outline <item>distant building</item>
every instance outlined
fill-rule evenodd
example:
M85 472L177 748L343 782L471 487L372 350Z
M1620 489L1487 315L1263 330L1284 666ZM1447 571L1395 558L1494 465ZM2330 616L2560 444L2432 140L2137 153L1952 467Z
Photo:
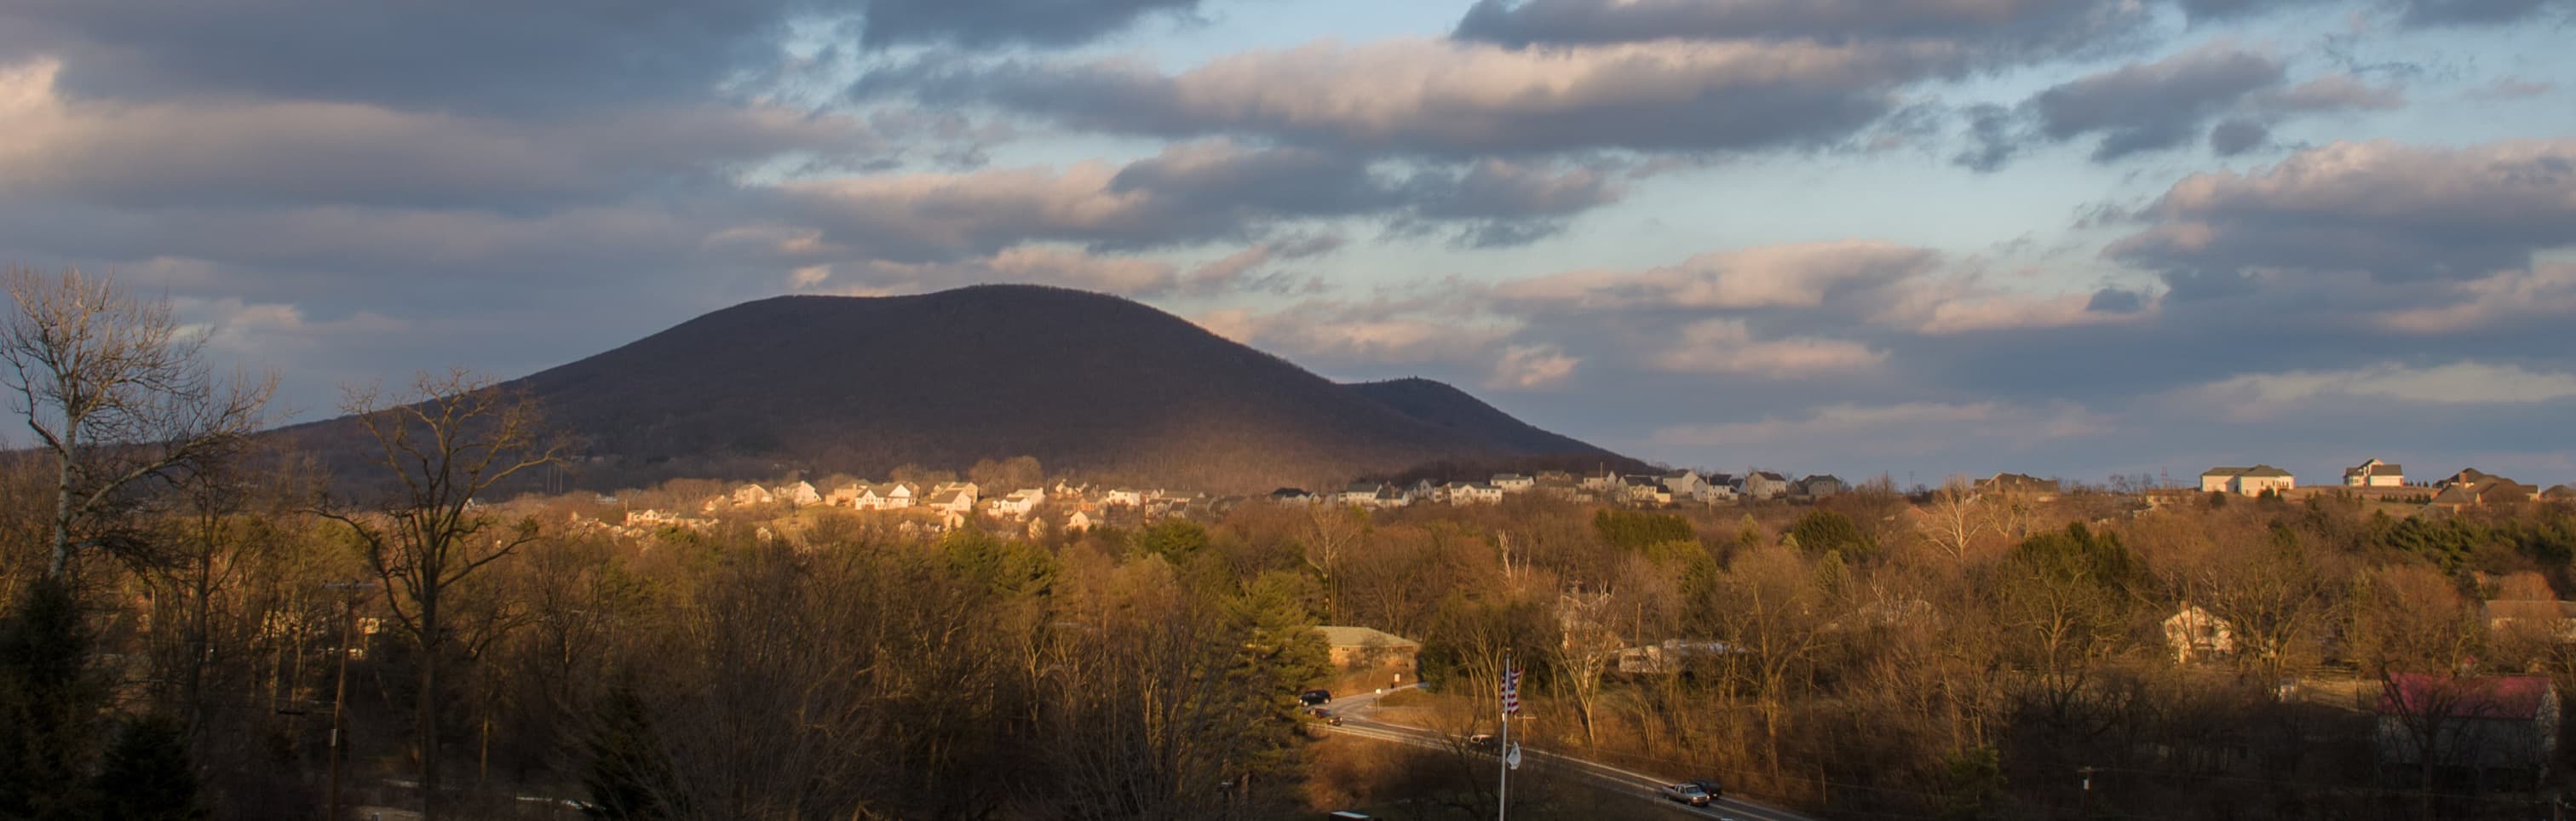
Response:
M1330 663L1346 673L1378 671L1412 678L1418 668L1418 655L1422 646L1418 642L1368 627L1348 626L1320 626L1314 629L1323 636L1328 646Z
M1535 479L1527 475L1507 473L1493 475L1488 482L1505 493L1517 493L1533 489L1536 483Z
M2553 486L2541 494L2541 499L2554 502L2565 502L2576 501L2576 487L2562 484Z
M2481 603L2482 616L2492 632L2549 638L2559 643L2576 643L2576 602L2549 600L2492 600Z
M2398 673L2389 675L2378 704L2378 743L2380 764L2411 775L2428 763L2439 769L2469 773L2482 780L2493 774L2510 789L2514 783L2537 784L2553 763L2561 719L2560 698L2549 678L2538 676L2505 676L2478 678Z
M2050 496L2060 492L2061 486L2059 481L2052 479L2042 479L2030 475L2014 473L2000 473L1988 478L1973 480L1972 491L1979 494L1992 493L2027 494Z
M1789 493L1791 482L1784 476L1776 472L1756 470L1747 474L1743 481L1741 489L1743 497L1758 500L1779 498Z
M2531 502L2541 496L2539 488L2501 477L2472 470L2464 471L2439 485L2442 489L2429 502L2430 507L2453 511L2470 508Z
M2163 621L2162 628L2170 649L2175 653L2178 664L2190 664L2194 659L2228 655L2235 652L2232 630L2225 620L2197 606L2185 604L2181 609Z
M1290 487L1282 487L1276 489L1269 494L1269 499L1274 502L1284 504L1308 504L1314 501L1314 496L1302 488Z
M774 493L777 498L790 504L800 506L817 504L823 501L823 497L810 482L800 481L779 487Z
M1810 499L1820 499L1847 492L1849 488L1845 482L1830 474L1807 476L1792 485L1790 492L1793 496Z
M2293 475L2286 470L2262 464L2251 467L2216 467L2201 474L2201 488L2203 492L2224 492L2250 496L2259 495L2267 491L2286 492L2296 487Z
M2344 484L2348 487L2402 487L2404 483L2402 467L2373 458L2344 472Z
M732 503L738 506L769 504L775 502L775 496L771 491L756 484L745 484L735 490L732 496Z

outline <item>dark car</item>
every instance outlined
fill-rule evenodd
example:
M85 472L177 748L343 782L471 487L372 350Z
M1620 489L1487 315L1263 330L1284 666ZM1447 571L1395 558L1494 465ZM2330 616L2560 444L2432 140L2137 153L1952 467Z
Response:
M1331 725L1338 726L1342 724L1342 718L1331 709L1319 706L1310 708L1312 716Z
M1330 691L1318 688L1305 691L1299 695L1299 701L1308 706L1320 705L1331 701L1333 697Z
M1698 787L1709 796L1711 803L1723 799L1723 789L1719 781L1712 779L1704 779L1688 782Z

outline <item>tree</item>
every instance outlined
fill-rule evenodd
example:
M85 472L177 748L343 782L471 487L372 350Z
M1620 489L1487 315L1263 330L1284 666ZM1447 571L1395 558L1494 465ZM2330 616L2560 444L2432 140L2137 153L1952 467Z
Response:
M353 392L343 407L370 436L380 453L370 454L394 488L389 496L363 513L327 507L321 513L346 525L363 547L370 566L387 586L389 607L399 629L420 652L416 720L424 819L436 819L441 787L439 729L441 672L455 632L446 607L458 585L486 566L506 558L540 536L533 519L508 526L478 508L478 496L514 475L557 462L569 447L565 440L544 433L541 412L534 400L459 370L444 374L421 374L406 402L388 403L375 391Z
M66 579L46 575L30 585L24 600L0 624L0 818L72 818L87 805L85 772L95 751L96 721L108 697L103 681L86 664L92 639L79 602Z
M96 778L100 818L115 821L193 821L207 816L199 802L197 781L189 760L186 730L177 718L152 714L127 723L121 729Z
M257 427L276 380L214 380L202 359L203 335L186 331L163 301L136 299L105 278L90 279L71 269L51 278L24 268L13 268L2 278L18 309L0 321L0 362L7 363L6 387L16 394L13 410L24 415L40 446L56 462L49 575L62 575L77 551L99 547L135 549L142 543L116 526L130 490L150 479L170 479L226 457Z
M1980 496L1975 493L1969 480L1963 476L1951 476L1933 495L1924 527L1926 539L1955 563L1965 561L1978 537L1989 525L1980 506Z
M1801 517L1786 535L1786 539L1807 553L1820 556L1829 552L1837 552L1846 557L1856 559L1866 558L1874 554L1878 545L1855 525L1850 518L1836 511L1816 509Z

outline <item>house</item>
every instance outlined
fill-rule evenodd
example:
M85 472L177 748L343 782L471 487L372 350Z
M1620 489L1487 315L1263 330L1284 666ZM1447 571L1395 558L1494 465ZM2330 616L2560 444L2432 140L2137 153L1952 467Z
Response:
M2467 508L2530 502L2540 495L2537 486L2522 484L2506 478L2479 473L2475 481L2447 481L2430 502L2429 506L2455 512ZM2463 475L2477 472L2463 471Z
M1045 498L1043 491L1036 489L1022 489L1003 496L984 500L984 511L986 515L1002 518L1020 519L1028 516Z
M2501 478L2474 468L2466 468L2448 477L2434 482L2435 487L2447 487L2457 485L2474 485Z
M861 510L897 510L910 508L915 501L916 487L907 482L890 482L882 484L865 486L853 502L854 508Z
M1410 504L1416 495L1389 484L1380 484L1370 506L1379 507L1403 507Z
M1746 474L1740 489L1743 496L1748 499L1761 500L1780 498L1788 493L1791 482L1784 476L1776 472L1757 470Z
M1671 639L1652 645L1622 648L1615 663L1615 669L1620 673L1630 675L1671 675L1683 672L1696 660L1711 659L1738 651L1723 642Z
M1269 498L1272 502L1282 504L1309 504L1316 500L1314 496L1302 488L1290 487L1282 487L1276 489L1269 494Z
M2279 493L2295 488L2294 477L2287 471L2264 464L2258 464L2252 467L2215 467L2201 474L2201 488L2203 492L2224 492L2250 496L2259 495L2267 491Z
M2348 487L2402 487L2404 483L2402 466L2386 463L2379 459L2373 458L2344 472L2344 484Z
M1666 472L1661 478L1663 485L1669 492L1671 499L1700 499L1705 496L1707 484L1705 477L1693 470L1685 468Z
M1811 475L1799 480L1790 486L1790 495L1797 497L1811 499L1820 499L1848 491L1849 487L1844 481L1830 474Z
M1524 492L1533 489L1537 483L1534 478L1527 475L1508 473L1493 475L1487 482L1507 494Z
M1113 506L1141 507L1144 500L1142 491L1129 488L1114 488L1107 491L1103 497L1103 504Z
M2576 502L2576 487L2562 484L2551 487L2541 494L2540 498L2545 501L2556 502Z
M2560 643L2576 643L2576 602L2548 600L2492 600L2481 603L2482 615L2491 632L2551 638Z
M1738 494L1737 487L1740 483L1739 479L1729 474L1709 474L1705 479L1705 485L1700 500L1710 503L1732 501L1736 499Z
M935 496L950 492L962 492L966 497L970 505L981 498L980 488L977 483L969 481L954 481L940 483L933 488L929 495Z
M1504 492L1499 488L1487 483L1451 483L1443 488L1448 503L1455 505L1478 504L1498 504L1503 500Z
M1974 493L2022 494L2042 496L2053 496L2061 491L2060 481L2052 479L2043 479L2025 474L2011 473L1998 473L1991 477L1973 480L1972 489Z
M2470 678L2447 675L2389 673L2378 704L2378 746L2381 765L2414 773L2425 765L2471 773L2483 782L2491 772L2508 782L2530 782L2542 776L2553 763L2560 722L2560 699L2549 678L2538 676L2505 676Z
M771 491L754 484L745 484L735 490L732 496L732 503L737 506L768 504L775 502L775 496Z
M1660 475L1623 475L1617 488L1621 501L1631 504L1646 505L1661 505L1670 504L1674 497L1669 488L1665 485Z
M1611 491L1619 485L1619 477L1614 474L1605 471L1598 475L1585 476L1580 480L1579 485L1583 490L1599 493L1606 493Z
M2185 604L2181 609L2163 621L2162 629L2169 646L2176 655L2177 664L2189 664L2196 658L2227 655L2235 652L2232 630L2225 620L2195 605Z
M789 485L782 485L774 491L775 497L792 505L801 506L819 504L824 498L810 482L799 481Z
M825 505L835 507L853 507L864 486L854 483L834 489L824 500Z
M921 506L941 513L945 517L950 515L961 516L973 512L976 502L975 496L960 487L932 493Z
M1087 532L1097 525L1098 521L1086 511L1077 510L1067 518L1063 528L1064 532L1069 533Z
M1313 629L1322 634L1327 644L1330 663L1346 673L1375 672L1410 678L1416 672L1420 643L1368 627L1348 626L1320 626Z

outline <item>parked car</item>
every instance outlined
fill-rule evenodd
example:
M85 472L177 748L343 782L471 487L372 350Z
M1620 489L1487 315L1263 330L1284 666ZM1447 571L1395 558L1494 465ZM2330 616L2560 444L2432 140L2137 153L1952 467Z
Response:
M1341 716L1330 709L1318 706L1310 708L1311 716L1335 726L1343 724Z
M1686 781L1667 785L1661 788L1660 793L1666 799L1695 806L1706 806L1715 799L1695 782Z
M1470 749L1490 752L1499 750L1501 745L1500 740L1492 734L1484 733L1478 733L1469 736L1466 740Z
M1709 800L1713 803L1722 799L1724 792L1721 783L1714 779L1702 779L1689 782L1696 785L1709 796Z
M1321 688L1307 690L1300 694L1299 699L1303 704L1310 706L1320 705L1331 701L1333 697L1330 691Z

